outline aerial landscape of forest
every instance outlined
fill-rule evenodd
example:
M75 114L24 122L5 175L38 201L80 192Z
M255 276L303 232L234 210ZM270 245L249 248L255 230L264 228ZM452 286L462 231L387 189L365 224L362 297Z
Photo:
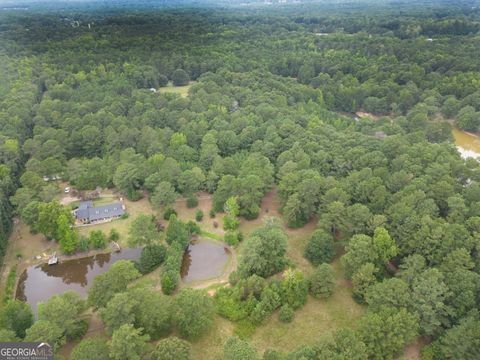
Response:
M383 360L480 360L480 1L282 0L183 0L0 1L0 351L10 342L47 345L56 359L89 360Z

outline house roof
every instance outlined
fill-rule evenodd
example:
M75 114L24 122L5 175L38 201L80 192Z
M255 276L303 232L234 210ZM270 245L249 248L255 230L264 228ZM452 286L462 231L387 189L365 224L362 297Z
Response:
M88 201L80 203L79 207L75 213L77 219L82 220L96 221L97 220L121 216L125 213L123 206L123 204L119 202L95 207L92 201Z

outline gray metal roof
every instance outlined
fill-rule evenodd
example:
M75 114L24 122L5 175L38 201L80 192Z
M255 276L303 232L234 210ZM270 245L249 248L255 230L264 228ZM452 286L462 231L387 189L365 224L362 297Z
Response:
M122 216L125 212L123 208L123 204L119 202L100 206L96 207L93 206L93 202L89 201L80 203L79 207L75 213L77 219L81 220L85 220L94 221L109 218L115 217Z

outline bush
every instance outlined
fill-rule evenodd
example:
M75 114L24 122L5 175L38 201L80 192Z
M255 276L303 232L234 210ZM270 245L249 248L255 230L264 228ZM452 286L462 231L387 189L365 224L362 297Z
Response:
M174 71L172 75L172 81L175 86L183 86L188 84L190 80L189 76L186 71L185 71L182 69L178 69Z
M186 204L188 208L193 208L197 206L198 206L198 199L196 195L191 195L187 197L187 199Z
M109 240L111 241L115 241L115 242L119 240L120 236L119 232L114 228L112 228L109 233Z
M164 220L169 220L172 214L173 215L177 215L177 213L172 207L168 207L164 210L164 214L163 216Z
M200 226L193 221L189 221L186 223L186 227L190 235L191 234L195 234L199 235L201 233L201 229Z
M204 214L202 210L198 209L195 213L195 218L197 222L201 222L203 220Z
M317 265L330 262L336 254L334 240L332 235L322 230L316 230L312 235L307 245L304 255L312 264Z
M10 300L13 299L14 293L14 288L16 279L17 269L17 264L13 265L8 274L8 276L6 282L4 295L3 302L6 303Z
M230 288L220 288L216 293L214 298L215 300L217 313L221 316L226 318L232 321L238 321L244 319L248 316L248 309L244 302L239 299L237 289L229 287Z
M212 208L209 212L210 219L211 218L215 218L216 214L215 210Z
M308 295L308 283L301 272L297 270L292 270L290 269L285 272L285 275L281 285L283 292L284 301L294 309L298 309L306 303Z
M179 339L175 337L170 337L160 340L157 344L155 349L151 355L151 360L189 360L192 358L190 345L187 341Z
M254 323L248 319L244 319L236 323L236 325L234 329L234 334L238 336L241 339L247 339L251 337L255 331L256 327Z
M175 290L178 285L180 278L179 274L177 271L169 270L164 272L163 271L161 278L161 282L162 292L167 295L171 295Z
M279 320L283 322L288 323L292 322L294 317L294 310L287 304L286 304L282 306L279 313Z
M100 230L93 230L95 231L91 231L89 238L90 245L95 249L103 249L106 247L107 241L105 234Z
M225 233L224 240L225 242L230 245L233 246L237 245L240 240L239 238L240 236L240 232L238 231L228 231Z
M88 251L90 246L90 242L88 238L84 236L80 236L78 244L78 249L80 252L84 252Z
M332 268L329 264L324 263L317 267L314 272L311 276L309 280L309 288L310 292L314 297L319 298L326 298L332 295L335 285L335 277L334 272Z
M254 348L248 343L236 337L230 337L224 345L224 355L223 360L259 360L256 349Z
M138 269L142 274L146 274L151 272L161 265L164 262L166 254L166 249L164 245L158 244L151 244L153 245L148 245L142 249L141 255L139 260L136 264Z
M143 198L143 194L141 191L133 189L129 189L126 194L127 198L131 201L137 201Z

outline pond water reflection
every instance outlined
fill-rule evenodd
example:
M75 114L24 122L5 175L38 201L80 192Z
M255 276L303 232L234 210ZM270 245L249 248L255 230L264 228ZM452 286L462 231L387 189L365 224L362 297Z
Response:
M77 292L82 296L86 296L89 287L94 277L105 272L110 268L112 264L121 259L132 260L136 260L140 257L141 249L138 248L134 249L124 249L119 252L103 254L76 259L63 261L56 265L50 265L44 264L27 268L21 275L19 281L16 291L16 298L28 302L31 306L33 311L36 312L37 303L47 300L52 296L69 290L73 290Z
M225 267L230 256L230 251L223 244L206 240L198 240L190 244L184 255L182 264L181 275L184 282L190 282L204 280L219 277L224 273Z

